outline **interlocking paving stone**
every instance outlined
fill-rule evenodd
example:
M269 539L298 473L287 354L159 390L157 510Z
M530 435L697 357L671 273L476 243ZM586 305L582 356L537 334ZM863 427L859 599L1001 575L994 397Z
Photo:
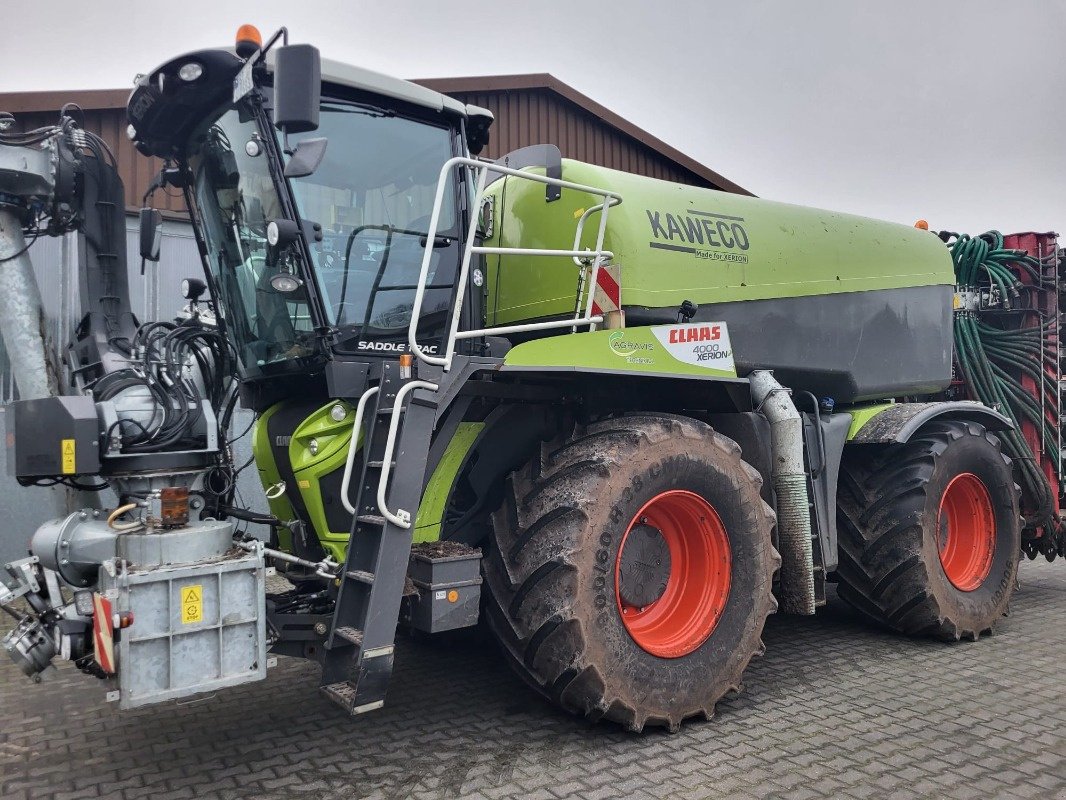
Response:
M317 694L317 666L283 658L265 681L187 703L125 712L103 702L104 685L64 665L52 685L32 686L5 658L0 665L0 798L8 800L121 798L243 800L470 797L491 799L632 798L1066 798L1066 564L1024 563L1013 610L993 638L954 645L907 639L864 626L834 596L815 618L771 617L765 634L767 654L749 667L742 695L720 705L712 722L688 722L677 735L654 730L640 736L566 716L532 694L509 670L483 631L465 632L436 640L401 636L387 708L352 720Z

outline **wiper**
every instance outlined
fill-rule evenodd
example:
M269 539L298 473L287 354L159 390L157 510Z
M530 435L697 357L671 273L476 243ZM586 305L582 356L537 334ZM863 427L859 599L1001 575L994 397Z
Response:
M343 104L324 106L319 110L325 113L337 113L360 114L372 117L392 117L396 116L396 112L392 110L369 104L349 102Z

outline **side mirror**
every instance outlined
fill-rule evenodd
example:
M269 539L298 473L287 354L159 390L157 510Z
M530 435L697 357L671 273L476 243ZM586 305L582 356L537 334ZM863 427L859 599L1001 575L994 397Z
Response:
M490 141L490 128L495 118L491 111L477 106L467 105L466 137L468 150L473 155L478 155Z
M301 140L296 145L287 164L284 169L284 176L291 178L305 177L314 173L320 165L325 155L328 139L321 137Z
M275 52L274 77L274 101L273 120L274 126L288 134L317 130L319 124L319 110L321 95L321 57L318 48L305 44L279 46Z
M160 257L162 215L159 211L151 208L142 208L139 213L139 232L140 254L143 260L158 262Z

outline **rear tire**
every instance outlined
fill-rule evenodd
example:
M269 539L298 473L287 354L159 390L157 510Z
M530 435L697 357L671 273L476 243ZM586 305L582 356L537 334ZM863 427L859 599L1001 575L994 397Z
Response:
M1013 479L1010 459L1001 452L998 439L977 422L939 421L924 427L906 444L881 447L860 446L846 449L838 490L839 596L868 619L909 635L927 635L946 640L976 639L1005 614L1016 582L1020 545L1019 491Z
M638 732L647 724L677 729L683 719L697 714L712 717L715 703L731 690L739 692L741 675L752 657L762 651L761 635L766 616L777 607L770 587L780 559L771 543L774 514L760 496L761 476L741 459L739 445L700 422L682 417L644 414L605 420L577 430L569 440L544 444L540 456L510 477L503 507L494 516L494 542L485 561L487 619L517 673L541 694L568 711L594 719L607 718ZM626 579L621 578L623 544L632 532L638 551L634 556L626 547ZM660 563L660 575L647 577L647 563ZM658 524L661 543L649 545Z

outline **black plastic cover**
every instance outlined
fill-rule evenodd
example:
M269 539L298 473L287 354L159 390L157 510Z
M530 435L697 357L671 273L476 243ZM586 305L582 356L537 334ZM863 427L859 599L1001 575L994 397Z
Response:
M100 428L93 398L86 396L60 396L16 401L6 407L8 472L19 478L39 478L98 474L101 468L99 448Z
M276 127L292 134L316 130L319 125L319 110L321 95L321 61L318 49L308 44L296 44L277 48L274 69L274 107L273 120Z

